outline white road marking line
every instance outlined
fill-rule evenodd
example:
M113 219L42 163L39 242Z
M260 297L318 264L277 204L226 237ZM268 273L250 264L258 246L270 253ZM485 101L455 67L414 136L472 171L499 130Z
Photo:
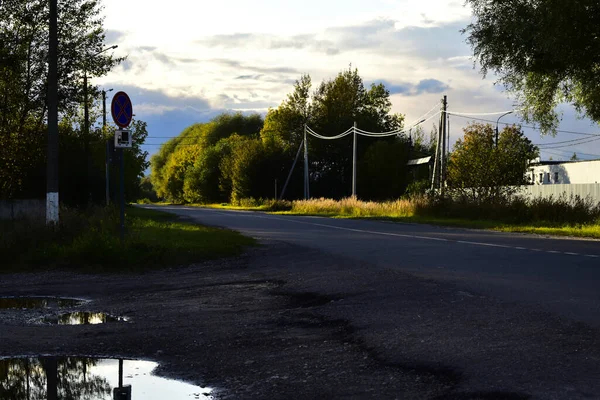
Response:
M564 254L569 255L575 256L579 256L582 254L571 252L564 252Z

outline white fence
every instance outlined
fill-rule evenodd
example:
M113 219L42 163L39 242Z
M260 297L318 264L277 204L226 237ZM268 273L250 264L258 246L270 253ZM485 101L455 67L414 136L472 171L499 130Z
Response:
M12 220L21 218L40 219L45 219L45 206L46 208L45 200L32 199L30 200L0 200L0 220Z
M595 202L600 202L600 184L549 184L547 185L535 185L521 186L520 189L521 189L520 193L525 196L531 198L542 197L546 198L551 196L555 198L566 195L569 199L571 195L580 197L583 199L589 198Z

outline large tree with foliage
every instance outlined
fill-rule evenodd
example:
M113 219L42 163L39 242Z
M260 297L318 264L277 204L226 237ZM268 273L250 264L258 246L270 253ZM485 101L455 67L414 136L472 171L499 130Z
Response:
M474 202L491 202L499 200L514 192L514 186L522 185L530 183L526 174L529 163L538 156L538 150L517 126L508 126L500 132L498 144L494 144L495 132L491 125L473 123L464 128L464 137L456 142L450 157L448 168L448 184L450 188L467 197Z
M32 177L40 178L43 186L43 176L37 176L40 163L44 163L47 109L48 44L49 4L48 0L2 0L0 4L0 182L0 198L10 198L28 195ZM83 100L83 71L89 76L100 76L105 74L121 60L113 58L109 53L95 55L104 48L105 37L102 22L100 1L95 0L61 0L58 8L59 30L58 87L59 93L58 104L61 117L73 120ZM74 138L77 134L63 124L62 131L67 130L70 138ZM98 93L97 87L91 87L90 92L91 98ZM93 140L89 137L82 140Z
M538 122L544 131L551 131L557 127L558 119L555 108L560 102L570 102L584 115L600 123L600 31L600 3L596 0L509 0L505 1L489 0L466 0L473 8L475 21L464 30L484 73L491 71L497 74L508 90L516 94L525 109L523 113L526 119Z
M262 116L255 114L246 116L240 113L233 114L222 114L209 122L196 124L187 128L178 136L165 143L151 161L152 172L151 179L158 195L163 198L180 202L212 202L229 201L231 183L224 177L222 172L224 160L231 152L232 147L243 138L251 138L258 139L263 123Z
M273 140L281 144L290 156L290 161L301 142L305 123L324 136L333 136L347 130L356 122L359 128L374 132L381 132L400 128L403 123L403 116L391 113L390 94L383 84L373 84L367 89L357 70L348 69L341 72L334 78L322 82L311 96L311 77L303 76L296 83L293 91L277 109L270 110L265 121L265 126L261 134L263 140ZM311 181L311 194L315 196L332 197L342 197L351 195L352 165L352 135L331 142L309 136L308 140ZM370 146L377 141L383 141L390 144L394 143L395 139L374 139L359 137L358 144L358 158L362 159ZM300 193L302 168L299 164L294 174L294 182L289 193L296 196ZM367 186L358 189L360 197L368 198L379 195L371 193ZM401 190L396 195L401 195Z

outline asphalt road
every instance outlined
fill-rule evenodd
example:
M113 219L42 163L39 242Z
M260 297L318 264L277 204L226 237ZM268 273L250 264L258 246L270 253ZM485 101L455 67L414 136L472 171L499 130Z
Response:
M255 212L231 211L199 208L144 206L170 212L190 218L203 224L229 228L260 239L281 241L338 255L435 280L450 282L469 291L519 304L541 306L543 310L555 313L570 320L600 327L600 241L542 237L537 235L513 234L476 230L362 220L333 219L313 217L279 216Z

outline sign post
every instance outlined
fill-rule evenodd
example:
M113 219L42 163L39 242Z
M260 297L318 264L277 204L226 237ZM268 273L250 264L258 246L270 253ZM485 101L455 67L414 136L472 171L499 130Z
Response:
M124 245L125 227L125 208L124 185L124 148L131 148L132 142L131 132L126 129L131 122L133 115L133 110L132 103L129 97L125 92L119 91L113 97L111 105L111 114L116 125L120 128L115 134L115 148L117 149L120 159L120 232L121 244Z

